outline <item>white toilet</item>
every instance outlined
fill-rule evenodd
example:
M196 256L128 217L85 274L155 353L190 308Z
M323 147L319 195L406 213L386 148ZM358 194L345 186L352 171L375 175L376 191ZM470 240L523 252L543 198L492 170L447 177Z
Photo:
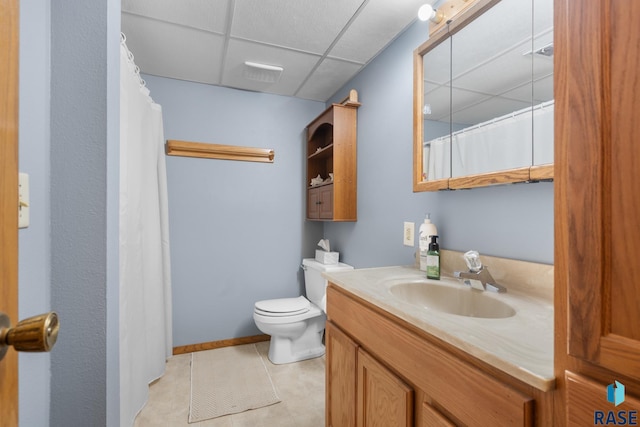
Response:
M296 298L288 298L265 300L256 302L253 315L256 325L263 333L271 335L269 351L269 358L273 364L284 364L313 358L321 356L325 353L325 347L322 342L326 319L326 303L325 299L327 282L322 276L321 272L349 270L354 268L344 263L329 265L322 264L312 259L303 259L304 279L307 298L300 296Z

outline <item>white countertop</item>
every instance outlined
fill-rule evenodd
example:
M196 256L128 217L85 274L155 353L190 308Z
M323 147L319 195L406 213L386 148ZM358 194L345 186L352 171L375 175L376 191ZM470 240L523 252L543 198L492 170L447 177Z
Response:
M343 289L383 309L391 314L452 345L522 381L543 391L548 391L555 387L553 360L553 337L554 325L553 302L538 295L525 293L520 290L511 289L501 294L486 292L487 296L501 300L516 310L516 314L511 317L494 319L467 317L440 312L405 302L392 295L388 288L398 283L426 279L424 272L412 267L383 267L362 269L340 272L322 273L328 280ZM458 279L442 277L439 284L465 287Z

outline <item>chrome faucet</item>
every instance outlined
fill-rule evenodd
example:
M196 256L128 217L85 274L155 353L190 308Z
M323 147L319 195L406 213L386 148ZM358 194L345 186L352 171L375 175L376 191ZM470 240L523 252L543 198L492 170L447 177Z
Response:
M480 260L478 252L473 250L465 253L463 257L469 269L469 272L454 272L454 276L458 278L463 279L465 284L479 290L502 293L506 292L506 288L503 286L497 283L488 270L486 266L483 266Z
M486 266L482 266L479 271L458 272L454 272L454 276L458 278L463 279L465 284L474 288L494 292L503 293L507 291L505 287L497 283L488 270Z

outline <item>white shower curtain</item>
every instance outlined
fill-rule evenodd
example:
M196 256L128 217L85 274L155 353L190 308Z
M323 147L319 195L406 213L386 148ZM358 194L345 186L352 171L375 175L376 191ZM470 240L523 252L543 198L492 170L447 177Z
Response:
M120 318L120 426L132 426L136 415L148 400L148 384L163 375L166 360L172 353L171 288L169 254L168 214L162 109L149 96L149 92L143 84L123 35L120 58L120 191L119 236Z

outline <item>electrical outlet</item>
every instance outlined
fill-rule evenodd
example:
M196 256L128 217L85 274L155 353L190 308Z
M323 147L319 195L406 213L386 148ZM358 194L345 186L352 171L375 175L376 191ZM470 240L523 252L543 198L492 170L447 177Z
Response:
M403 235L403 245L413 247L414 245L415 228L415 224L412 222L404 222Z

